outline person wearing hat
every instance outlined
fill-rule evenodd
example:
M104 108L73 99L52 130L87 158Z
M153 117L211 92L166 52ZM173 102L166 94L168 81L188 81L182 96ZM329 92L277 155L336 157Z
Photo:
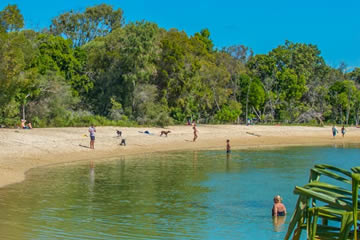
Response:
M274 204L272 210L272 216L285 216L287 212L286 213L286 208L284 204L283 205L282 200L280 196L281 195L276 195L278 196L275 196L273 200L274 202Z

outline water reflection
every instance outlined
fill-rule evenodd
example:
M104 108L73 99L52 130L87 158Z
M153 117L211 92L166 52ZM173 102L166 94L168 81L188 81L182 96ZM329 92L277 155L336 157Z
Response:
M347 168L357 165L360 149L354 148L311 147L313 148L294 148L260 151L234 151L225 157L223 151L198 151L156 154L133 157L120 157L114 161L102 162L87 162L82 165L36 169L30 172L25 182L0 189L0 236L4 239L139 239L238 239L246 240L257 239L283 239L289 219L282 217L271 219L271 207L274 194L281 193L290 216L298 197L292 193L294 186L306 184L309 168L318 163L326 163Z
M91 161L90 164L89 179L90 179L89 186L93 191L93 187L95 182L95 165L93 161Z
M93 200L94 196L95 177L95 165L93 161L91 161L89 165L89 182L88 186L89 192L89 201L91 202Z
M193 151L193 166L194 174L196 174L198 166L198 153L197 151Z
M274 231L276 232L280 232L284 231L284 226L283 226L286 220L286 216L275 216L273 217L273 221Z
M228 172L230 169L230 163L231 157L231 153L226 153L226 171Z

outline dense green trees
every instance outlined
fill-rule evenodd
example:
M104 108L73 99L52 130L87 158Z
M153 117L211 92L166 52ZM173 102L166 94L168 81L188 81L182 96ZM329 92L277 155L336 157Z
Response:
M203 123L241 123L252 117L263 123L283 122L288 123L314 123L333 122L349 124L354 123L358 124L360 119L360 67L346 73L343 67L335 69L327 65L320 54L320 50L314 45L287 41L268 53L255 55L250 48L242 45L229 46L220 50L215 48L208 29L204 29L192 36L176 29L165 30L152 23L143 21L124 24L123 13L121 9L116 10L105 4L89 7L83 12L69 11L54 18L49 29L38 32L22 29L24 24L22 15L16 5L9 5L0 12L0 125L15 126L22 117L33 121L35 126L70 126L85 125L91 122L98 124L137 124L165 125L184 122L191 117Z

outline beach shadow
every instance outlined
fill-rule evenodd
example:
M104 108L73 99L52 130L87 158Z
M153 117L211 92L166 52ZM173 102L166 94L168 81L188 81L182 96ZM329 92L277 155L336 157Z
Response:
M247 132L245 133L253 136L260 137L261 135L250 132Z
M193 140L189 140L185 139L184 141L189 142L193 142Z
M80 147L87 148L91 148L88 146L84 146L86 145L79 144Z

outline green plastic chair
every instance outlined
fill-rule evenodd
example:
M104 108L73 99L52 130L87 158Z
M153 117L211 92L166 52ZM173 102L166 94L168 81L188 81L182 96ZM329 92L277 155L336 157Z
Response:
M322 208L316 207L316 202L319 201L327 204L335 209L339 209L347 211L352 211L352 196L353 194L350 188L350 184L352 183L352 173L349 171L329 165L321 164L323 165L315 165L315 167L310 170L309 183L302 187L296 187L294 193L300 195L293 215L290 222L286 235L284 239L288 240L293 232L293 239L299 239L301 234L302 230L307 230L308 240L315 236L317 232L320 233L324 232L328 235L326 239L331 239L330 236L338 236L341 231L341 228L336 228L328 226L322 226L314 225L313 223L317 223L318 217L328 220L346 221L341 225L348 224L344 217L334 214L325 213L326 208ZM349 184L349 189L345 189L338 186L318 181L322 175L326 176L341 182Z
M358 191L360 179L360 174L356 173L352 173L352 202L348 205L352 207L350 209L347 207L339 207L339 205L334 204L331 206L325 206L319 207L309 208L308 213L308 239L314 240L317 237L329 239L329 232L336 239L358 239L357 227L358 215L359 210L358 207ZM329 227L326 225L318 225L318 217L329 220L340 221L340 227L337 229L338 231L331 232L330 230L326 231ZM351 235L351 229L354 225L354 231ZM318 228L322 229L318 233ZM326 233L327 235L323 234Z

